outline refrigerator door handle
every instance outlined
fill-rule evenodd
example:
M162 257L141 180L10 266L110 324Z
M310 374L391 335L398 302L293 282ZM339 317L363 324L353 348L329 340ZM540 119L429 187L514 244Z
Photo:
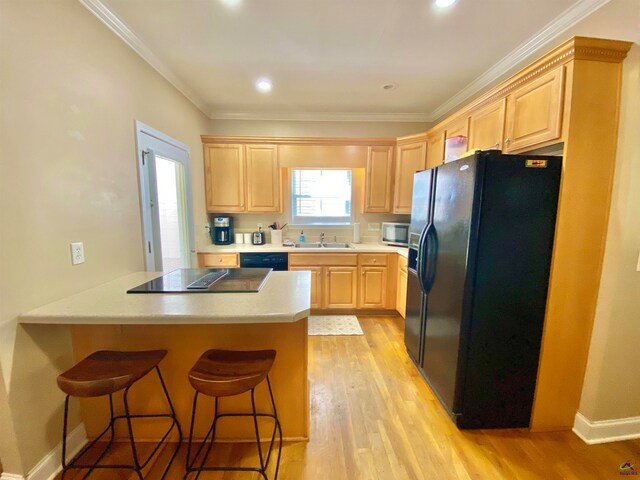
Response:
M424 246L427 236L427 231L430 226L426 226L423 230L420 237L418 244L418 253L416 265L416 272L418 280L419 285L423 292L427 293L426 286L424 282L425 275L424 274L424 268L428 257L427 252L425 252Z
M436 273L436 262L438 250L438 241L436 231L432 222L426 229L425 239L426 247L425 263L426 267L424 273L424 277L421 283L423 284L425 293L429 293L432 289Z

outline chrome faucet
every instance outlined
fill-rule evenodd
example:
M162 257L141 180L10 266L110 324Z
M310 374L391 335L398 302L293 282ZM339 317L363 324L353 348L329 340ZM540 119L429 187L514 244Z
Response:
M323 232L321 232L320 237L320 242L321 246L324 245L325 233Z

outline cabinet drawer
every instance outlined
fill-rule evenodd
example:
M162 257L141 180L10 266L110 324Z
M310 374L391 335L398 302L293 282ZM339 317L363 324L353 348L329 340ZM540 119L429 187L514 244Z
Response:
M387 266L387 254L359 254L360 265L367 266Z
M238 253L231 253L227 254L199 254L199 263L201 267L214 267L233 268L239 266L238 257Z
M304 254L306 253L296 254L289 254L289 266L318 266L322 265L335 266L357 266L357 254Z

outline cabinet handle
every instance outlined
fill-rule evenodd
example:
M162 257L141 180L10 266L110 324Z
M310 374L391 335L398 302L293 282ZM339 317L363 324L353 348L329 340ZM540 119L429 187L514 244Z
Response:
M507 146L511 141L511 140L508 136L507 138L505 138L504 142Z
M363 277L365 274L364 270L361 274Z
M499 141L497 142L493 145L490 147L489 147L490 149L494 148L498 148L500 146L500 142Z

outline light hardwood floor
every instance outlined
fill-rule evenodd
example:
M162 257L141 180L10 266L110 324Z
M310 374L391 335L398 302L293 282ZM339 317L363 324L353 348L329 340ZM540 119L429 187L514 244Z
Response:
M284 445L279 479L287 480L506 479L619 479L619 465L627 461L640 462L640 440L588 446L571 432L531 433L524 429L508 430L459 431L454 426L407 356L402 341L402 318L359 316L365 335L349 337L310 337L309 369L311 385L311 441ZM223 462L241 462L243 466L257 463L256 446L222 444L212 459ZM95 472L90 479L113 480L136 478L126 472ZM200 479L259 479L257 474L202 474ZM184 447L167 478L181 479L184 466ZM121 444L110 458L113 463L129 453L126 444ZM160 458L146 478L158 480L164 458ZM75 473L66 475L67 480L81 479L82 475Z

